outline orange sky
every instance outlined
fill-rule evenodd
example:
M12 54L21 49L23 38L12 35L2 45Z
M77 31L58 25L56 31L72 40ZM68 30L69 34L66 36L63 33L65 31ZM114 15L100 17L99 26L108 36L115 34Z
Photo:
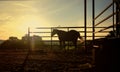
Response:
M37 27L41 27L64 26L62 27L67 26L84 26L84 0L25 0L19 1L21 0L13 0L8 1L8 0L6 1L0 1L0 39L7 39L11 36L15 36L19 38L19 39L27 33L27 31L28 27L32 27L30 28ZM92 0L87 0L87 8L87 24L88 26L92 26L92 22L91 18L92 14L91 11L92 4ZM96 0L96 5L99 7L96 7L96 16L99 12L99 10L103 10L103 7L106 7L109 0ZM108 21L103 25L107 24L106 25L111 23L112 22ZM109 14L110 10L105 14ZM98 19L99 20L102 18ZM110 1L111 3L111 0Z

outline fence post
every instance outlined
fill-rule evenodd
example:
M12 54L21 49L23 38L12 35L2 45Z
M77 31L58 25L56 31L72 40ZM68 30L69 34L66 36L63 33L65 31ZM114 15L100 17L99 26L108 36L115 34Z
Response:
M52 34L51 37L51 51L53 46L52 45ZM51 34L53 29L51 26Z
M27 62L27 61L29 58L30 52L31 52L30 39L30 28L28 28L28 32L27 39L27 43L28 51L24 61L21 66L21 70L24 71L25 70L25 66Z
M116 6L116 29L117 37L120 37L120 1L119 0L115 0Z
M87 33L86 35L87 31L87 28L86 30L87 26L87 2L88 1L84 0L84 19L85 31L85 52L87 52L86 45L86 41Z

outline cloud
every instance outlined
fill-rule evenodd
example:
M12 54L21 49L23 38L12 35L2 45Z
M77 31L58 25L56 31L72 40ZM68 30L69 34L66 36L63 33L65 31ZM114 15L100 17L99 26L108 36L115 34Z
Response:
M14 18L12 16L5 14L0 14L1 18L0 16L0 24L5 24L5 23L10 21Z
M26 8L34 8L32 6L27 3L25 4L26 3L14 2L13 5Z
M78 3L79 5L78 1L79 2L78 0L68 0L70 1L66 0L53 0L45 1L43 0L42 2L40 1L37 2L35 6L37 7L35 8L39 8L39 12L40 11L44 14L53 14L58 13L56 14L63 12L63 10L65 14L65 11L69 11L70 9L74 9L74 6L75 8ZM42 4L41 5L41 3L42 3Z

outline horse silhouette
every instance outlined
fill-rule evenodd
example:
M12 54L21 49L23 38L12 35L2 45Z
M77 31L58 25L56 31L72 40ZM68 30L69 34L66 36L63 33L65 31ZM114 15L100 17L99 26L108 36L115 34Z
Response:
M75 30L71 30L67 32L62 30L54 29L53 30L51 33L52 38L55 34L57 34L59 39L60 47L65 47L65 41L69 41L67 42L71 41L72 42L74 47L77 48L77 41L78 37L82 42L83 40L83 38L81 37L79 32Z

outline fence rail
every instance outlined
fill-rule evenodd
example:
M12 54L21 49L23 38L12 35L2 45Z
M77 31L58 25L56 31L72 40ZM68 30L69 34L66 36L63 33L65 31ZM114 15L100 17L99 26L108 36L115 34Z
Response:
M82 37L86 37L85 36L84 32L85 34L84 27L36 27L38 28L34 28L38 30L36 31L32 31L30 28L29 34L32 35L30 34L36 35L37 34L38 35L47 41L48 40L56 40L57 39L58 41L57 37L59 36L55 35L54 37L51 37L51 33L52 29L56 28L59 29L63 30L68 31L73 29L78 31L81 35ZM88 31L87 29L86 35L87 37L86 38L91 40L93 31L92 32L92 27L87 27ZM108 34L105 34L109 32L109 30L107 31L100 32L102 33L102 35L98 35L94 36L97 38L100 37L104 37ZM102 29L107 27L95 27L98 29Z
M100 11L102 12L95 17L94 16L95 13L94 8L95 7L94 2L95 4L94 0L93 1L93 26L91 27L87 27L86 23L87 24L86 20L87 22L86 15L86 0L85 0L84 4L85 2L85 25L81 27L36 27L37 30L41 30L39 31L30 31L29 34L40 34L40 35L42 38L47 40L49 37L49 41L50 39L52 43L52 40L59 40L57 38L58 36L51 37L51 33L54 28L61 29L67 31L74 29L78 31L79 33L80 31L81 36L84 37L86 43L86 40L90 39L90 40L94 39L93 40L97 38L105 37L110 31L110 28L114 28L115 24L114 26L114 23L113 21L113 25L112 25L105 27L106 26L101 27L97 26L99 25L105 21L111 18L112 16L114 21L114 15L116 15L117 12L114 12L114 2L110 3L103 11ZM111 7L113 6L113 12L105 18L100 21L97 23L94 22L98 19L96 18L98 18ZM103 33L101 35L98 33Z
M114 15L116 15L117 14L117 12L114 12L114 7L116 7L114 6L114 1L108 5L107 7L97 15L96 17L94 17L94 12L96 11L94 10L94 0L93 0L93 41L95 38L97 36L95 35L96 33L101 33L101 32L104 33L104 32L107 33L107 31L106 30L110 29L110 28L113 28L112 30L115 30L115 28L114 27L116 26L116 24L114 24ZM106 27L105 28L104 27L101 29L100 30L96 31L97 28L99 27L99 25L105 21L111 18L111 17L113 17L113 22L112 22L113 24ZM98 23L95 23L96 20L97 20L97 18L98 18L104 13L111 7L113 8L113 10L111 14L107 16L106 18L103 18L101 21L98 22ZM112 7L113 6L113 7ZM108 31L109 32L109 31Z
M113 2L107 6L102 12L97 15L94 19L95 20L100 16L111 7L114 3Z

